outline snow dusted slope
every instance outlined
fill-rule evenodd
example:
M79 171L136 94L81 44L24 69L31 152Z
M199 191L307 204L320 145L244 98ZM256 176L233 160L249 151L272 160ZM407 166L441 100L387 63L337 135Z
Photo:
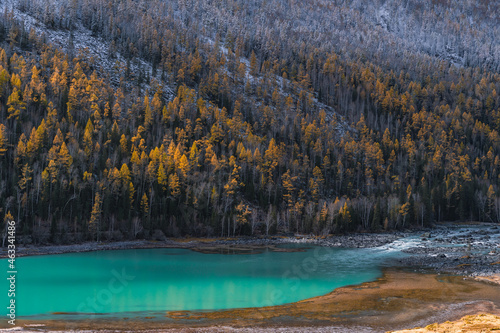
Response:
M111 51L109 42L99 37L94 36L91 31L83 26L80 22L76 22L76 28L72 33L68 30L55 29L51 29L38 19L30 15L19 10L17 0L1 0L0 7L1 12L12 12L15 18L21 22L24 22L24 26L27 31L33 29L38 36L45 36L48 42L52 43L56 47L68 51L72 43L74 55L82 55L86 58L94 60L93 63L101 75L109 74L112 84L119 85L119 77L118 73L126 68L127 61L119 52ZM136 58L129 63L130 71L137 74L142 71L144 75L152 76L152 68L151 64L141 59ZM174 91L173 86L164 84L163 87L165 97L170 100L174 98ZM148 83L144 83L142 89L149 89ZM158 73L155 77L160 80Z
M333 107L323 103L317 98L317 93L307 91L306 93L310 93L312 97L313 107L317 112L324 111L326 115L325 119L329 122L331 121L335 121L336 125L335 129L337 133L337 137L339 141L348 132L356 132L357 130L351 127L344 117L339 114ZM271 75L271 79L276 83L275 87L278 87L278 93L283 97L291 96L296 104L297 100L297 96L302 92L302 88L279 75ZM245 65L245 83L247 81L254 85L262 78L258 75L252 75L250 69L250 62L248 58L241 56L237 61ZM229 50L224 46L219 44L218 48L226 57L229 53ZM204 38L205 43L213 47L217 45L211 38ZM292 87L298 93L292 94L287 93L284 88L285 86ZM234 73L230 73L226 67L226 73L235 79ZM253 96L248 96L247 94L246 98L256 98Z
M100 37L95 35L80 22L75 23L75 30L52 29L35 17L19 9L19 0L5 0L0 3L0 11L12 12L15 18L24 23L25 29L29 32L32 28L38 36L43 36L55 46L67 51L72 47L74 56L81 55L92 60L99 73L103 75L109 74L112 83L117 87L120 83L120 72L125 69L127 62L126 58L119 52L111 50L109 42ZM355 131L342 116L338 114L334 108L319 101L315 93L312 97L315 111L325 110L326 116L326 121L336 120L337 124L337 131L339 140L347 132ZM131 72L136 74L142 71L143 75L151 77L153 72L151 64L141 59L136 58L129 64ZM240 57L240 61L246 65L246 80L254 85L261 77L250 75L250 60L245 57ZM283 86L293 86L290 80L274 75L273 78L278 84L280 94L286 98L289 94L284 91ZM168 101L175 97L174 84L167 84L163 83L164 95ZM214 41L205 37L205 42L212 47L216 47ZM228 50L223 46L219 44L219 50L227 56ZM148 89L149 85L143 82L142 89ZM156 74L156 79L160 82L160 74ZM235 74L228 72L231 77ZM254 98L252 95L246 98ZM301 87L294 87L295 90ZM297 96L292 96L295 100Z

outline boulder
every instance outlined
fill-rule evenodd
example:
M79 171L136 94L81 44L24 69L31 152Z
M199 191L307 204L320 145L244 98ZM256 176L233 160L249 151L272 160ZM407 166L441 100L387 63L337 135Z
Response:
M151 238L154 240L159 241L166 241L167 239L167 238L163 232L163 231L159 229L155 229L152 234Z

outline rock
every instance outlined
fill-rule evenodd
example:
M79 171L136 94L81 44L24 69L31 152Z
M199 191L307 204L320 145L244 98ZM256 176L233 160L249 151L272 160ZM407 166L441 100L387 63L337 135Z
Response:
M424 238L430 238L431 236L430 232L425 232L427 233L422 234L421 237Z
M152 234L151 238L154 240L159 241L166 241L167 239L167 238L163 232L163 231L159 229L155 229Z
M116 230L111 233L111 239L115 241L121 241L125 238L124 237L121 231L117 230Z
M24 244L32 244L33 241L31 236L29 235L25 236L21 236L19 239L19 243Z
M141 231L137 233L136 238L137 239L146 239L148 238L148 234L143 230L141 230Z

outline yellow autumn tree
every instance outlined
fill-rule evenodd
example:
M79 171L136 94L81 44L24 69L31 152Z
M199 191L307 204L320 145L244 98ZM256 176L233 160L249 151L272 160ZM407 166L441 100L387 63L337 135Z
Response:
M143 217L146 218L149 216L149 201L148 196L144 193L141 199L141 210L143 214Z
M170 195L175 199L176 199L180 196L181 192L181 190L179 178L176 173L172 173L174 174L169 175L168 179L168 183L170 192Z
M97 241L99 238L99 233L101 217L102 209L102 200L101 196L99 192L96 192L93 207L91 213L91 217L89 221L88 228L91 235L96 235L97 233Z
M165 192L167 189L168 181L168 177L163 163L160 163L158 170L157 176L158 180L158 183Z
M8 108L8 118L6 119L10 119L14 118L15 120L19 120L20 117L23 110L25 110L26 106L25 102L21 100L20 91L16 88L14 88L12 93L8 98L7 104Z
M63 142L59 151L58 157L59 159L59 165L60 165L67 171L69 171L73 162L73 158L70 154L65 142Z
M8 138L7 133L6 126L2 124L0 124L0 156L2 156L3 157L7 151L8 143Z
M119 176L123 186L125 187L129 185L131 178L130 171L126 163L123 163L120 169Z
M180 158L178 165L178 169L179 169L181 176L182 174L183 179L186 179L188 174L190 170L190 167L189 162L185 154L183 154Z

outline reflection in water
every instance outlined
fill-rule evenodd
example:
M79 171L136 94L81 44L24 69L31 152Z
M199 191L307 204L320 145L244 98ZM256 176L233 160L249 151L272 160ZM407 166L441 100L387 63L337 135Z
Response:
M17 262L19 271L17 285L19 291L16 298L18 315L35 317L56 312L77 313L94 318L95 314L144 311L210 310L275 305L289 303L325 294L339 287L374 280L381 275L381 268L388 259L403 256L401 252L382 248L372 249L337 249L317 247L311 247L298 252L279 252L268 250L242 255L206 254L183 249L142 249L93 252L19 258Z

